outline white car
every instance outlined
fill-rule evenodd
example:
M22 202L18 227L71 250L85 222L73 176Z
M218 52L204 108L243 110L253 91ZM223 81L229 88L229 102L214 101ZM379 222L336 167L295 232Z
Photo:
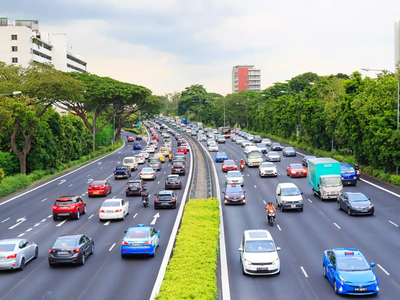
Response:
M240 258L242 265L242 270L243 274L258 275L271 275L280 273L280 260L277 251L279 251L281 247L276 247L273 239L270 233L266 230L245 230L242 236L241 242L239 246Z
M214 139L214 134L211 132L208 133L208 138L215 140Z
M154 140L150 142L149 146L153 146L156 150L158 147L158 142L155 140Z
M149 157L149 153L146 151L140 151L139 154L141 155L146 159L150 158Z
M262 139L261 143L267 145L267 146L271 146L272 142L268 139Z
M103 203L99 211L99 217L100 221L109 220L119 219L124 220L125 216L129 214L129 201L122 199L118 199L112 198L114 199L106 199Z
M239 137L237 138L235 143L238 145L241 145L242 142L246 140L242 137Z
M146 152L150 153L154 153L155 152L155 148L152 146L147 146L145 149Z
M0 240L0 270L17 269L21 271L24 270L26 264L33 259L37 259L39 251L38 245L31 241L25 239L19 238L9 239Z
M198 140L201 141L206 141L206 136L204 135L198 135Z
M271 162L264 162L260 165L259 169L259 173L260 177L269 176L277 176L277 169L275 164Z
M144 164L145 162L145 158L144 156L140 154L136 154L135 156L137 160L138 164Z
M214 139L211 139L211 138L207 140L207 146L211 145L209 144L214 144L215 143Z
M172 142L167 142L169 143L164 143L164 147L168 147L170 152L172 149Z
M247 138L249 141L253 141L254 139L254 135L248 135Z
M135 156L131 156L133 157L125 157L123 160L123 165L128 167L132 170L136 170L138 165L137 160Z
M208 149L208 151L213 152L218 152L219 150L218 146L213 140L213 143L209 144Z
M279 183L276 190L276 202L278 207L280 207L281 211L283 211L287 209L293 209L303 211L303 208L304 204L302 195L304 195L294 183Z
M186 128L186 133L191 134L192 131L189 127L187 130Z
M151 167L143 167L139 174L141 180L147 179L154 180L156 179L156 171Z
M241 147L244 148L251 145L252 143L249 141L246 140L241 143Z
M244 184L244 178L243 174L239 171L228 171L226 177L226 184L230 185L234 184L243 186Z

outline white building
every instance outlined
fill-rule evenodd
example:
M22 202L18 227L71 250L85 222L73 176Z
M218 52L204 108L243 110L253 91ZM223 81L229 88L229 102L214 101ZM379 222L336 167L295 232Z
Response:
M254 67L254 65L238 65L233 67L232 72L232 93L237 93L244 90L261 91L261 70Z
M400 62L400 22L395 22L395 31L394 29L395 35L395 70L397 70L396 68L398 63Z

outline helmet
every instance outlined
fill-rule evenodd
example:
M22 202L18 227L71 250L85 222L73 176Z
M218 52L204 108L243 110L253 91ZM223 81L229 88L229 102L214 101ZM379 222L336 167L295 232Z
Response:
M271 205L272 205L272 201L269 201L268 204Z
M358 167L358 164L356 162L355 167Z

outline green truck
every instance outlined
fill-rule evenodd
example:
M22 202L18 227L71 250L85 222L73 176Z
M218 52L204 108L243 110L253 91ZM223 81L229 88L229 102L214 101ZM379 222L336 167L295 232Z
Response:
M308 159L308 170L307 174L309 184L312 188L314 195L318 196L321 200L326 199L337 199L343 190L343 186L341 178L341 163L331 158L317 158L313 159Z

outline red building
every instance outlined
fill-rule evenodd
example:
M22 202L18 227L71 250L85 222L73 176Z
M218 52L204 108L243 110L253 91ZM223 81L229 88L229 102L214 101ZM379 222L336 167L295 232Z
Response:
M261 69L255 69L253 65L239 65L234 67L233 66L232 75L232 93L236 93L245 90L261 91Z

